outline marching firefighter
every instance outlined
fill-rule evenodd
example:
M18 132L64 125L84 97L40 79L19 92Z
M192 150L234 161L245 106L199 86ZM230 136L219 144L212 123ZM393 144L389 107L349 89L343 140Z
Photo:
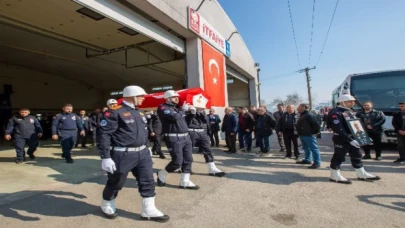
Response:
M166 103L162 104L158 107L157 112L162 123L162 133L164 133L166 145L171 156L172 160L164 169L160 170L157 174L158 175L157 182L160 187L165 185L168 173L171 173L180 168L181 168L181 175L180 188L191 189L197 190L200 186L195 185L190 179L191 168L193 160L192 153L192 143L188 131L188 127L185 118L185 111L189 109L189 105L184 102L181 110L176 107L179 102L179 94L173 90L169 90L164 93L164 98L166 99Z
M11 118L8 124L6 131L5 140L12 140L11 134L14 133L14 140L16 153L16 157L15 164L21 164L25 159L25 152L24 148L27 143L28 147L27 153L30 159L35 159L34 153L39 145L38 140L42 135L43 131L37 118L31 115L29 109L23 108L19 110L19 115Z
M356 141L352 135L347 122L345 121L356 118L354 113L351 109L355 103L355 98L349 94L345 94L338 97L339 106L330 112L328 117L334 134L332 139L334 143L334 154L332 158L330 166L331 172L330 181L346 184L351 184L351 181L343 177L340 173L340 165L345 161L345 157L348 152L350 154L352 166L355 168L357 176L359 180L371 181L380 179L380 177L371 174L365 171L361 158L362 158L362 154L360 150L360 144Z
M152 220L161 222L165 222L169 220L169 216L165 215L155 207L155 184L153 175L152 160L150 156L148 147L146 146L148 137L147 126L147 121L144 113L135 107L141 105L144 100L146 93L141 87L135 86L126 86L123 91L123 101L122 106L116 106L104 112L100 122L100 126L97 138L99 143L98 147L102 161L102 169L108 172L108 180L103 192L103 198L101 207L102 211L107 218L115 218L117 215L115 205L115 199L125 183L129 172L131 171L138 181L139 192L142 197L142 207L141 218L147 220Z
M208 169L209 175L222 177L226 174L223 172L216 167L214 162L214 158L211 152L210 145L210 139L207 133L207 118L205 114L203 109L198 109L198 110L194 107L190 107L189 111L186 114L186 120L188 127L188 129L192 143L193 147L198 143L202 150L205 160L208 165Z
M63 112L57 115L53 118L52 127L52 140L59 140L62 147L62 156L60 157L65 158L67 163L73 163L73 159L71 157L71 151L77 140L78 132L80 136L85 136L85 132L84 132L82 124L80 121L78 116L74 113L72 113L74 107L70 104L65 104L62 108Z

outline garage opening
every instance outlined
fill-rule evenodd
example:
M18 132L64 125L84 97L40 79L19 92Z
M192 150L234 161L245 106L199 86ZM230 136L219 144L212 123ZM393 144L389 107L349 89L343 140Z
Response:
M106 99L120 97L115 92L130 84L142 86L149 93L156 92L156 88L171 87L175 89L183 89L185 82L185 71L184 54L136 31L72 1L56 1L52 0L34 1L25 1L3 0L1 4L0 19L0 103L10 105L13 113L24 107L30 108L32 113L58 113L64 103L72 103L76 112L80 109L91 111L105 105ZM183 38L152 18L142 14L143 17L176 36Z
M232 68L228 66L227 67L227 78L228 98L229 106L234 107L240 107L238 106L250 108L249 107L250 104L249 99L249 88L248 79Z

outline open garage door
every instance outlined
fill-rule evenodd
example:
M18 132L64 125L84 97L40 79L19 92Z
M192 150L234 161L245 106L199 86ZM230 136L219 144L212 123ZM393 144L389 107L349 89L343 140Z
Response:
M234 107L238 107L240 106L249 108L249 82L247 78L229 66L228 65L226 70L227 76L227 82L228 98L229 106Z
M97 107L104 106L107 99L111 97L112 92L122 90L126 85L134 84L144 87L147 92L155 92L152 88L163 88L171 85L174 89L182 89L185 81L184 54L178 49L174 49L143 34L72 1L55 1L51 0L33 1L24 1L2 0L1 4L0 19L0 70L1 74L0 93L9 96L13 110L24 107L28 107L35 112L57 112L64 103L72 103L76 109L92 110ZM164 30L169 30L155 20L153 30L158 27ZM2 91L3 85L11 85L13 91Z

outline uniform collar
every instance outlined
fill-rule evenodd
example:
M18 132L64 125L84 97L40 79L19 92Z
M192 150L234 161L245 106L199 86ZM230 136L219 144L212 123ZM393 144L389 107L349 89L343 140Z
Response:
M345 107L339 105L338 108L348 111L353 111L349 108Z
M124 100L122 103L126 106L127 106L133 109L136 109L135 105Z
M173 106L172 107L176 106L176 105L172 103L166 103L168 102L164 103L169 106Z

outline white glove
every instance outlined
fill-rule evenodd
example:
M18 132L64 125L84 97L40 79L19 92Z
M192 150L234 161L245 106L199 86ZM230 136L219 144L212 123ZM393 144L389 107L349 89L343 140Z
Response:
M190 107L190 110L191 114L196 114L196 108L194 107Z
M360 144L355 140L354 140L350 142L351 145L357 148L360 148Z
M105 158L107 159L102 159L102 170L106 171L112 174L113 174L115 170L116 172L116 167L114 161L110 158Z
M189 105L185 102L184 101L182 108L183 111L187 111L189 109Z

